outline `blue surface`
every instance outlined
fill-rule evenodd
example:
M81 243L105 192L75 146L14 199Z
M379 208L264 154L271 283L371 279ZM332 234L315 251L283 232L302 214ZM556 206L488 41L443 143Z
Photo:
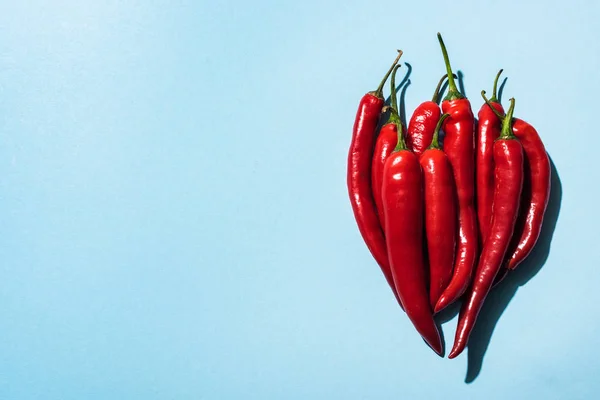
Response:
M0 399L507 399L588 399L598 397L600 307L598 239L597 96L600 90L599 2L486 2L308 1L48 1L2 1L0 28ZM454 360L439 358L423 344L397 305L355 227L345 187L346 154L358 98L374 88L399 47L413 69L406 95L407 111L429 97L444 70L435 32L444 34L454 68L463 71L466 92L478 110L480 89L490 90L497 69L503 67L508 78L502 98L517 97L516 114L536 125L558 170L549 223L543 244L530 263L490 299L470 350ZM451 345L457 318L444 324L447 346Z

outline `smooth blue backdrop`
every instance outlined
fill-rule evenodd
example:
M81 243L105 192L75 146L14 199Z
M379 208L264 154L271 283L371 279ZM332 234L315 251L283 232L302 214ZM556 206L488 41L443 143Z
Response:
M600 88L599 2L593 1L414 2L308 1L22 0L0 2L0 399L51 399L575 399L595 398L599 390L600 273L598 251L598 191L597 98ZM472 365L467 351L456 360L440 359L423 344L397 305L355 227L345 187L346 153L357 103L363 93L374 88L399 47L414 70L405 97L408 112L428 97L444 70L435 32L443 32L454 67L463 71L466 91L478 109L480 89L490 90L493 77L501 66L508 78L503 98L517 97L517 114L536 125L555 163L562 183L561 208L546 264L525 286L520 287L499 318L479 369ZM448 344L453 338L456 318L443 325Z

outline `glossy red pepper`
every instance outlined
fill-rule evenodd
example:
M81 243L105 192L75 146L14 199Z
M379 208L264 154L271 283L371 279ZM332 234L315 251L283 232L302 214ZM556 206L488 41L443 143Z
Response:
M515 230L514 240L509 247L508 269L513 270L529 255L538 239L541 231L544 216L549 200L551 185L551 172L550 161L541 138L533 126L523 120L515 118L513 122L513 133L521 141L526 157L526 171L524 189L524 195L522 196L521 211Z
M479 227L479 241L482 246L484 239L487 235L491 220L494 185L493 143L499 137L501 129L501 121L492 110L489 105L484 102L479 111L478 116L478 122L476 152L476 181L477 203L477 212ZM496 76L493 87L493 93L490 100L491 106L495 108L499 113L504 114L504 110L497 98L497 84L502 71L501 69Z
M429 261L429 295L431 307L435 306L443 291L447 286L452 276L455 246L456 220L455 188L452 168L448 159L438 142L439 131L444 121L449 115L443 114L435 127L431 144L420 157L420 162L423 171L424 187L425 221L425 228Z
M383 199L381 194L383 179L383 173L385 162L396 146L398 141L398 127L403 134L403 129L398 112L395 75L401 65L396 65L391 76L391 105L388 109L389 114L389 118L387 122L381 129L377 138L373 156L371 172L371 178L373 195L376 205L381 226L384 231Z
M416 329L432 349L438 354L442 355L442 345L440 335L434 320L427 289L426 270L423 247L423 185L421 169L417 156L407 149L403 136L398 134L398 145L385 163L382 190L384 205L385 229L388 247L388 255L390 262L396 290L407 314Z
M507 253L507 269L511 270L516 268L531 252L540 234L546 209L548 204L551 187L551 172L550 161L544 145L538 133L532 125L518 118L513 118L513 133L521 142L525 155L525 171L523 191L520 212L511 244ZM496 117L502 117L498 113Z
M523 172L524 156L521 144L512 131L512 119L514 108L514 99L511 99L511 105L502 125L502 131L499 139L494 142L493 150L494 172L494 180L495 184L492 211L492 219L488 234L485 240L471 289L461 309L453 348L448 357L453 359L464 350L483 303L495 279L503 264L507 249L513 234L519 208L523 183Z
M347 183L350 200L355 218L361 234L368 248L380 267L388 283L394 291L394 293L399 300L394 288L394 283L388 259L385 238L378 217L371 186L371 166L376 129L379 115L384 104L383 87L402 54L400 50L398 56L377 89L364 95L359 104L354 124L351 142L348 155L347 178Z
M413 151L417 156L421 155L431 143L436 125L440 118L441 112L438 101L439 93L443 83L447 76L446 74L440 80L436 88L432 100L421 103L415 110L412 115L407 128L406 140L408 149Z
M478 249L477 219L474 202L474 182L475 176L474 167L475 157L474 118L469 101L459 92L454 80L448 56L442 37L438 32L438 37L446 65L449 86L447 95L442 103L442 112L450 115L444 126L445 135L444 142L444 150L452 166L457 192L458 216L458 236L453 275L450 283L439 299L435 307L435 312L438 312L458 299L464 292L470 283Z

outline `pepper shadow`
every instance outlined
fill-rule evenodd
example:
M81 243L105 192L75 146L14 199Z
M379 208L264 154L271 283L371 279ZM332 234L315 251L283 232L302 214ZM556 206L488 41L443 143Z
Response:
M409 86L410 86L411 82L409 79L404 86L402 88L400 95L398 107L399 107L399 113L400 119L404 127L407 127L406 112L406 105L405 101L406 91Z
M396 87L396 92L401 94L400 90L406 83L410 84L409 80L412 73L412 68L411 64L407 63L403 63L407 66L407 71L405 75L402 80L398 83ZM385 101L385 105L391 105L391 94L387 97ZM399 106L400 108L400 103Z
M500 85L498 89L497 97L499 102L501 103L502 101L502 97L504 88L508 78L506 77L505 77Z
M465 98L468 98L464 85L464 75L462 71L460 70L459 69L456 73L456 74L458 77L458 81L459 89L462 94Z
M538 273L546 262L549 254L552 239L560 211L562 196L562 185L555 165L550 157L551 171L551 191L539 239L529 256L513 271L509 272L505 279L489 293L483 306L468 343L468 364L465 383L471 384L480 374L485 354L489 346L492 334L500 318L519 288L524 285Z

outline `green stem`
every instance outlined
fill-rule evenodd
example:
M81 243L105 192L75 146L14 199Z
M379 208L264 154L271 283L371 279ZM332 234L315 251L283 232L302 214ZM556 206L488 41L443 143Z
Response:
M428 149L441 149L441 147L439 144L439 132L444 122L450 115L448 114L443 114L438 121L438 122L434 131L434 135L433 136L432 141Z
M444 99L446 101L456 100L464 98L464 97L457 88L452 71L448 55L447 50L443 41L441 34L438 32L437 36L440 44L443 55L448 77L448 93Z
M441 79L440 79L436 88L434 94L432 98L432 102L439 104L439 96L441 88L444 82L448 75L446 74L444 74Z
M440 92L444 82L448 75L446 74L444 74L444 75L440 80L437 87L433 97L432 98L432 102L439 104L440 96ZM457 75L455 74L453 75L454 79L457 79Z
M388 78L399 61L403 53L402 50L398 50L398 55L394 61L392 65L380 83L380 84L376 90L369 93L371 94L378 98L383 99L383 88Z
M497 96L497 86L499 78L503 71L503 69L500 69L495 78L493 86L493 91L492 96L490 100L491 102L495 102L499 103Z
M393 69L393 71L391 75L391 106L393 110L397 113L398 111L397 96L396 87L396 74L401 65L396 65Z
M481 90L481 95L486 103L491 109L496 116L502 121L504 120L504 116L498 112L498 111L492 104L490 100L486 97L485 92L486 94L485 90Z
M407 147L404 138L404 136L401 121L400 123L399 117L398 119L395 123L397 127L398 139L397 144L394 150L394 152L405 150L407 150ZM390 120L392 119L391 117Z
M393 69L391 76L391 101L390 114L388 124L395 124L398 137L398 142L395 151L404 150L407 148L404 140L404 136L402 124L398 112L398 107L396 87L396 74L398 70L401 66L397 64Z
M502 130L499 139L514 139L515 137L512 130L512 124L513 116L515 105L515 99L511 97L510 102L510 106L505 117L502 121Z

